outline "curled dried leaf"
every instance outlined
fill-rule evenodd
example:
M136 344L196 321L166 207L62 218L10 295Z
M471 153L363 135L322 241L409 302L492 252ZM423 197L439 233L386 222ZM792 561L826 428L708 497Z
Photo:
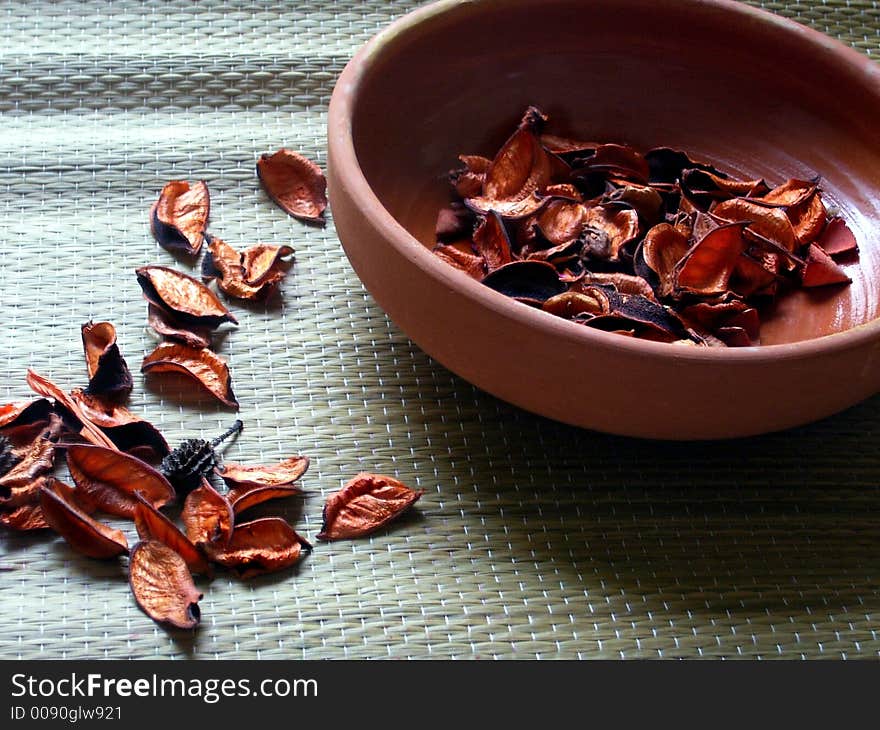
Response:
M136 505L133 518L138 535L141 540L157 540L174 550L185 562L191 572L203 574L210 574L210 567L202 554L197 548L177 527L173 522L155 508L150 501L142 497L139 493L135 493Z
M542 303L551 297L564 292L567 288L565 284L560 281L557 271L551 264L539 261L514 261L488 274L482 281L486 286L510 297L529 303Z
M212 544L222 548L227 545L232 534L234 517L231 505L225 497L217 492L204 478L200 487L193 490L186 498L181 516L187 538L195 545Z
M797 206L805 202L815 194L818 188L818 179L808 180L801 180L792 178L765 193L759 197L758 202L765 205L788 207Z
M720 203L711 210L712 215L728 223L737 222L748 222L746 232L754 232L776 244L786 251L793 252L797 246L797 240L791 222L785 212L777 208L769 208L752 201L737 198Z
M424 494L424 490L412 490L401 482L388 476L369 473L359 473L339 491L331 495L326 501L323 513L323 527L317 538L323 540L334 540L361 537L369 534L381 528L397 517L414 503Z
M148 303L148 324L159 334L195 348L205 348L211 346L211 328L185 324L175 319L174 314L160 306Z
M294 531L286 521L280 518L270 517L256 520L235 526L230 540L225 549L210 550L210 558L220 564L235 571L239 576L244 579L290 567L299 561L303 555L311 552L312 546Z
M324 223L323 217L327 204L325 177L320 168L313 162L299 153L282 148L273 154L263 154L257 162L257 174L266 193L279 207L290 215L303 220Z
M191 185L188 181L176 180L168 183L164 186L157 201L152 207L150 213L151 230L158 243L168 250L181 251L190 255L197 255L202 245L210 208L210 197L207 185L204 181L199 181Z
M264 244L260 243L247 248L242 253L242 266L244 270L244 278L246 283L252 286L259 286L284 274L285 259L293 255L294 249L287 245Z
M86 391L91 394L116 397L127 395L133 388L132 376L117 344L116 328L109 322L94 323L90 321L82 325L81 332L89 378L89 382Z
M67 498L64 492L44 487L40 491L40 506L46 522L58 533L78 552L95 559L107 559L128 553L128 544L124 533L94 519Z
M129 582L137 604L154 621L183 629L195 628L200 620L199 600L203 597L194 584L190 572L183 558L171 548L156 540L147 540L138 543L131 552L129 567Z
M141 369L142 373L164 373L173 372L183 374L197 381L209 393L226 405L238 409L238 403L232 390L230 373L226 361L208 349L198 349L175 343L162 343L144 358Z
M136 270L137 278L147 301L171 313L176 319L189 325L214 329L224 322L229 322L237 324L237 320L214 293L206 286L192 277L164 266L153 265L141 267Z
M92 445L69 445L67 452L67 463L71 475L78 488L83 503L93 505L106 513L129 518L133 518L138 501L134 493L140 492L156 509L170 502L175 498L174 490L166 478L150 465L131 455L115 450Z
M260 283L255 285L248 283L242 255L228 244L214 235L208 238L208 249L202 267L202 277L206 280L216 279L221 290L228 295L239 299L250 300L264 299L273 291L284 276L284 270L278 266L262 273Z

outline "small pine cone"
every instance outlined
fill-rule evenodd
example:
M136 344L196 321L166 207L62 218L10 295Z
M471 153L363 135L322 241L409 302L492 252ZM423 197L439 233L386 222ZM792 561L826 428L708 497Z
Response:
M214 449L224 440L234 433L240 432L242 428L242 421L237 421L230 429L217 438L209 442L203 439L188 439L183 442L161 461L160 470L177 490L184 494L191 491L199 486L203 477L207 476L217 464L217 455Z
M0 476L2 476L9 472L18 461L19 460L13 452L12 444L7 437L0 435Z

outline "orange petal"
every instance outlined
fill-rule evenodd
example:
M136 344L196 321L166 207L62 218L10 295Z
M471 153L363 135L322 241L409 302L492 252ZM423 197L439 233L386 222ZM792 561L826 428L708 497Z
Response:
M792 224L785 212L777 208L769 208L753 202L739 198L735 198L720 203L711 210L712 215L729 223L745 221L749 223L747 230L753 231L771 241L787 251L793 252L798 244Z
M226 405L238 409L238 403L231 388L231 378L226 361L208 349L198 349L175 343L162 343L144 358L141 369L142 373L161 373L174 372L184 374L200 383L209 393Z
M40 491L40 506L46 522L57 532L77 551L89 557L100 559L109 559L128 552L128 544L124 533L94 519L64 497L62 492L43 487Z
M284 259L293 255L294 249L289 245L257 244L246 249L242 253L242 266L244 270L245 283L258 287L275 274L284 271L282 267Z
M211 346L211 329L207 327L201 327L190 325L186 325L176 320L171 312L158 305L148 303L148 324L159 334L174 340L179 341L192 347L202 348Z
M186 181L177 180L166 183L157 202L152 206L150 215L151 229L156 240L164 247L173 251L180 251L192 255L197 255L201 247L210 209L210 198L208 188L204 180L191 185Z
M198 625L200 618L198 602L202 596L193 583L192 577L183 558L172 549L157 540L147 540L137 544L131 552L129 567L129 582L137 604L154 621L183 629L191 629Z
M743 230L748 224L743 222L722 225L713 230L696 243L676 266L676 288L704 295L724 294L728 289L730 279L745 248Z
M214 329L224 322L231 322L237 324L237 320L214 293L206 286L192 277L164 266L143 266L135 271L146 300L171 312L174 317L189 325Z
M228 546L224 549L211 552L211 558L216 562L235 571L242 578L247 578L284 569L298 562L304 554L311 552L312 546L294 531L287 522L280 518L272 517L255 520L235 526Z
M230 488L248 487L285 486L299 480L306 472L310 463L309 458L304 456L294 456L273 465L247 465L229 462L225 463L222 469L217 470L218 475L223 479Z
M283 210L293 217L309 221L323 222L323 215L327 206L326 189L326 181L323 173L315 163L298 153L283 148L272 154L263 154L257 162L257 174L264 189L270 198Z
M833 261L818 245L812 244L809 249L805 268L802 275L802 286L806 288L819 287L823 286L850 283L851 279L838 264Z
M197 573L206 574L210 573L210 567L201 553L191 541L164 515L155 508L150 501L146 499L136 492L134 496L137 501L134 514L134 521L137 532L141 540L156 540L165 544L181 556L191 571Z
M857 242L854 235L843 219L839 217L835 217L828 221L826 226L816 244L826 253L831 256L849 253L858 250Z
M263 284L255 286L248 284L245 280L245 273L242 263L242 254L216 236L209 236L208 249L202 264L202 276L204 280L216 279L220 289L229 296L246 300L262 299L268 295L280 278L276 273L272 278L264 279Z
M466 252L455 246L451 245L439 244L433 249L433 253L439 258L448 264L462 271L473 278L480 280L486 275L486 263L482 256Z
M679 261L683 258L690 248L688 238L678 229L666 223L662 223L650 228L642 243L642 255L645 263L648 267L659 278L659 294L664 297L671 295L675 288L675 268Z
M234 517L230 503L204 479L201 486L189 493L185 501L181 516L187 538L195 545L215 544L221 547L227 545L232 533Z
M163 458L170 450L165 439L155 426L135 414L125 407L87 394L80 389L74 389L69 396L76 402L85 418L104 432L118 449L131 453L144 451L149 457Z
M490 272L512 261L513 257L511 252L509 239L501 219L496 213L488 213L473 233L473 243L477 253L484 259Z

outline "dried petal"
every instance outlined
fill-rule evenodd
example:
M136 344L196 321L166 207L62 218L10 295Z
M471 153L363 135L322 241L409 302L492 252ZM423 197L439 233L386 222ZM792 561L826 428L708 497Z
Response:
M323 215L327 206L326 189L326 182L323 172L315 163L298 153L283 148L272 154L263 154L257 162L257 174L265 192L276 204L291 216L304 220L323 223Z
M755 202L737 198L726 201L720 203L711 210L712 215L727 222L748 222L747 232L754 232L776 244L783 249L790 252L794 251L797 246L797 240L791 222L785 212L777 208L767 208Z
M132 376L116 342L116 328L109 322L90 323L82 324L81 332L89 378L86 393L116 397L129 394L133 387Z
M650 183L673 184L678 182L684 170L693 169L698 169L710 172L716 175L720 173L713 167L704 163L695 162L684 152L666 147L660 147L649 150L644 156L650 170L649 177Z
M0 429L10 428L39 421L47 420L52 409L51 403L45 398L39 398L28 401L19 401L0 406Z
M312 546L294 531L287 522L280 518L270 517L236 525L226 549L210 551L212 560L235 571L243 579L287 568L298 562L303 555L311 552Z
M211 328L183 324L175 319L172 313L160 306L148 303L148 324L159 334L178 341L195 348L211 347Z
M187 538L195 545L215 544L222 548L226 546L232 534L234 518L231 504L204 479L201 486L191 492L186 498L181 516Z
M203 597L195 586L185 561L172 549L157 540L147 540L137 544L131 552L129 567L129 582L137 604L154 621L183 629L191 629L198 625L200 619L199 600Z
M688 291L703 295L722 294L727 291L730 279L745 249L743 230L748 225L746 221L719 226L697 242L676 266L676 287Z
M538 261L514 261L488 274L481 282L487 286L507 296L521 300L540 303L566 290L566 286L560 280L555 268L549 263Z
M246 283L252 286L259 286L279 275L284 273L284 259L293 255L294 249L289 245L257 244L246 249L242 253L242 266L244 270L244 278Z
M77 551L89 557L100 559L109 559L128 552L128 544L124 533L94 519L66 498L62 492L45 487L40 490L40 506L46 522L58 533Z
M814 195L818 186L818 179L810 180L810 181L794 179L790 179L761 196L758 201L763 204L786 207L800 205Z
M58 429L54 424L39 430L35 438L27 445L13 449L16 461L13 467L0 477L0 508L10 508L32 501L39 486L39 478L51 470L54 464L55 446L53 439L57 437Z
M80 421L82 428L80 434L87 440L96 445L112 449L116 448L112 441L87 419L74 400L70 396L49 380L29 369L27 373L26 380L30 388L40 395L54 399Z
M715 173L701 169L689 169L681 172L681 192L697 207L704 210L714 201L721 201L740 196L759 196L767 191L766 183L762 180L740 180L732 179L721 173Z
M818 245L812 244L809 249L805 268L802 275L802 286L808 288L839 284L850 283L851 279L840 266L831 259Z
M638 183L646 184L649 176L649 167L647 162L641 154L630 146L610 143L599 145L596 149L595 154L585 162L587 168L592 170L599 169L603 170L607 175L621 178Z
M421 497L425 490L413 490L394 478L382 475L367 473L359 473L340 490L329 497L324 507L322 531L316 536L322 540L331 540L353 538L367 535L381 528L397 517Z
M250 465L228 462L224 464L223 468L217 470L218 475L222 478L231 489L252 487L279 486L289 485L298 480L306 473L310 463L309 457L303 456L294 456L273 465Z
M675 288L675 266L684 256L690 248L687 237L676 228L666 223L661 223L651 228L645 236L641 248L643 259L647 266L658 278L658 293L662 298L671 295Z
M168 311L177 319L189 325L214 329L224 322L231 322L237 324L237 320L210 289L192 277L164 266L143 266L135 271L146 300Z
M652 301L656 302L656 298L651 287L642 277L616 272L609 273L587 273L582 280L582 286L593 286L612 287L621 294L632 296L640 296Z
M97 446L77 444L67 448L67 463L72 477L82 495L83 503L93 505L107 513L132 519L138 502L134 493L139 492L157 508L169 503L175 496L174 490L166 478L150 465L131 455Z
M474 227L475 219L473 212L461 203L452 203L448 207L440 209L435 227L435 238L440 243L448 243L465 238L469 238Z
M822 233L826 226L827 220L827 213L820 194L816 191L800 204L787 208L786 213L792 224L798 243L803 246L817 239Z
M279 268L266 273L270 275L263 278L263 282L258 285L252 285L246 282L242 255L227 243L215 236L208 236L208 249L202 265L202 278L208 280L216 278L220 289L230 296L246 300L255 300L265 298L274 288L284 275L284 271Z
M0 525L8 529L15 531L22 532L46 529L51 529L43 513L39 502L29 502L18 507L10 511L0 511Z
M855 237L842 218L835 217L829 220L825 228L816 243L824 252L831 256L846 254L857 250L858 248Z
M582 204L562 199L554 199L549 202L536 217L534 224L538 233L555 246L567 243L577 239L581 233L587 217L585 208Z
M226 361L208 349L196 349L183 344L169 343L162 343L144 358L141 369L142 373L159 373L174 372L186 375L197 381L212 395L226 405L238 409L238 403L231 388L231 378Z
M638 214L634 209L603 205L586 208L585 225L602 232L603 247L599 248L594 246L590 247L590 254L599 258L614 260L618 259L620 250L638 237L640 231Z
M210 209L210 198L208 188L204 180L191 185L187 181L175 180L165 185L157 202L151 208L150 217L152 233L161 246L173 251L180 251L192 255L197 255L201 247Z
M473 234L473 243L477 253L483 257L490 272L512 261L512 257L509 238L501 219L497 214L490 212L479 224Z
M601 143L581 140L545 133L540 135L540 140L542 144L548 151L558 155L584 157L593 155Z
M155 508L150 501L142 497L138 492L134 494L137 503L134 513L134 521L137 532L141 540L156 540L166 545L176 552L185 562L190 570L195 573L210 574L210 568L204 557L194 544L164 515Z
M85 418L98 427L105 433L117 448L128 453L142 453L149 458L162 458L169 453L170 449L165 439L155 426L135 414L125 407L105 401L97 397L88 395L79 389L74 389L69 395L76 402Z
M581 291L569 291L547 299L543 304L542 308L547 312L568 319L573 319L581 315L599 316L610 312L610 306L607 293L603 289L596 287L588 287Z
M439 258L448 264L465 273L473 278L480 280L486 275L486 263L482 256L467 252L456 246L440 244L433 249L433 253Z

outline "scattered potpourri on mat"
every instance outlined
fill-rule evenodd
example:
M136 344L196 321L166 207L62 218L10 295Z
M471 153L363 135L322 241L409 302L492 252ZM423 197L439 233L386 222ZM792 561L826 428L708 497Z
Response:
M532 106L493 159L461 154L462 167L449 173L456 200L437 214L435 255L489 287L520 302L588 327L655 341L707 346L746 346L760 343L760 319L776 299L792 289L844 285L852 281L838 262L857 256L857 241L843 219L828 213L818 178L807 180L790 179L773 188L763 180L739 180L678 150L658 146L643 154L629 145L578 140L542 133L548 117Z
M310 458L297 454L274 464L221 463L216 448L244 428L240 419L213 440L187 439L172 450L156 427L121 404L133 389L133 379L117 342L116 328L109 322L88 322L81 327L88 385L67 391L40 374L28 370L27 383L41 398L0 406L0 526L19 532L51 529L64 538L75 551L97 560L129 555L129 584L138 606L158 623L189 630L199 625L201 593L193 582L192 573L210 577L218 564L244 579L293 566L312 551L312 545L279 516L240 520L240 516L259 504L303 494L298 482L308 470ZM139 267L136 275L148 305L148 323L165 340L143 359L143 373L175 371L192 377L222 403L238 409L225 360L211 350L212 333L222 324L239 322L213 291L193 277L162 265ZM206 247L201 274L232 298L263 299L278 288L293 248L258 243L240 253L206 231L209 203L207 183L170 182L150 212L151 230L161 246L196 256ZM326 500L319 540L334 540L369 535L404 513L422 494L387 476L362 472ZM298 154L283 150L260 159L261 180L272 198L291 215L321 222L326 203L321 169ZM125 532L97 519L98 512L131 521L137 537L131 550ZM73 486L55 478L56 453L63 452ZM181 528L163 509L178 506ZM225 483L226 491L218 491L208 479L214 474Z

